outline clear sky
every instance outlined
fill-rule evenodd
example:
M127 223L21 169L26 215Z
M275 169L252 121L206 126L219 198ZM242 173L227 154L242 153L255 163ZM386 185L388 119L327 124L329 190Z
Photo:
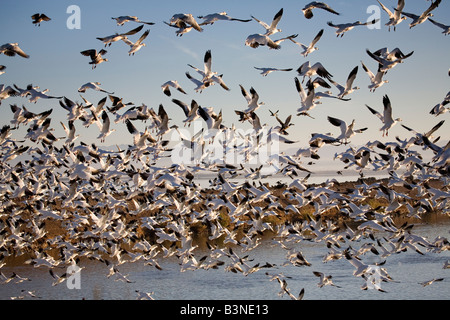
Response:
M297 68L306 61L322 62L337 82L344 84L350 71L357 65L359 69L355 84L361 88L349 96L352 100L347 102L327 98L309 113L315 118L293 116L295 126L289 129L291 138L299 141L298 147L306 146L312 132L339 134L339 129L328 123L327 115L349 121L356 119L356 127L368 127L367 131L352 139L353 144L363 144L370 140L392 141L397 136L405 138L411 134L398 125L384 139L379 129L382 123L365 107L365 103L377 110L383 110L382 97L387 94L392 102L394 117L401 117L404 124L421 132L427 131L438 122L448 118L448 113L437 118L429 114L430 109L444 98L449 90L449 66L450 38L443 35L441 29L428 22L409 29L410 18L399 25L396 32L389 32L385 24L388 20L387 14L381 10L381 28L371 30L366 27L357 27L338 39L326 22L341 23L367 20L374 12L367 10L370 5L379 5L373 0L327 1L329 5L342 14L338 16L316 9L314 18L308 21L300 11L309 0L253 1L197 1L142 1L138 0L118 1L48 1L21 0L4 2L0 11L1 43L18 42L21 48L30 55L29 59L0 55L0 65L7 66L6 73L0 76L0 84L24 87L30 84L49 90L48 94L67 97L75 101L82 101L77 90L84 83L98 81L104 89L137 105L144 103L156 110L162 103L171 119L171 124L182 125L183 115L180 108L171 102L172 97L189 103L194 98L202 107L214 107L216 112L223 111L225 125L235 125L250 128L250 123L240 124L234 110L244 110L247 104L239 89L240 84L248 90L253 86L266 104L256 111L264 124L278 125L268 110L278 111L281 119L295 113L301 104L294 83ZM247 19L252 15L269 23L282 7L284 14L279 24L282 32L271 36L275 39L298 33L297 42L309 43L320 29L324 29L324 35L317 44L320 49L306 57L300 56L300 48L290 41L282 42L280 50L269 50L266 46L254 49L244 45L247 35L264 32L257 22L217 22L213 25L204 26L204 32L193 31L177 38L174 29L163 23L177 13L190 13L196 16L225 11L232 17ZM88 58L81 55L79 51L103 48L103 44L95 38L128 31L140 25L130 22L118 27L112 18L123 15L134 15L145 21L154 22L144 48L131 57L127 55L128 47L121 41L106 49L108 61L91 70ZM361 66L361 60L374 72L378 66L366 53L366 49L373 51L384 47L391 49L398 47L405 53L414 52L413 56L387 73L386 77L390 82L373 93L368 91L369 80ZM31 111L40 112L53 108L52 123L57 136L65 135L58 121L66 121L66 111L59 106L58 100L41 100L36 104L31 104L24 98L11 98L2 101L0 125L8 124L12 117L9 104L26 105ZM207 50L212 50L212 71L217 71L232 91L226 91L217 85L197 94L194 90L194 86L185 75L186 71L198 76L187 64L203 68L203 56ZM121 122L113 127L118 130L107 138L105 145L130 144L133 139ZM169 98L162 93L161 84L169 80L177 80L189 95L176 92ZM78 5L81 14L80 29L67 29L67 21L71 16L66 9L71 5ZM430 0L407 0L404 11L419 14L429 7ZM434 12L434 19L449 25L450 2L444 0ZM84 132L79 122L77 128L81 141L97 143L98 128L94 126ZM47 14L52 20L38 27L31 24L31 15L38 12ZM294 68L292 72L277 72L264 77L254 67ZM90 91L82 95L94 104L104 97L105 93ZM439 132L443 140L448 140L449 124L445 123ZM382 0L383 4L392 9L398 1ZM145 124L135 123L142 131ZM139 35L129 36L135 41L145 29Z

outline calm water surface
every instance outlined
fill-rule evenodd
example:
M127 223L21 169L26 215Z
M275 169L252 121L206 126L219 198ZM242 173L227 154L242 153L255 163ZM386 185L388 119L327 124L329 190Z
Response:
M108 300L121 299L137 299L136 289L142 292L153 292L154 299L175 300L198 299L202 300L217 299L233 300L256 299L264 300L289 299L286 295L279 297L280 286L277 281L271 281L265 273L277 274L281 272L292 278L288 279L288 288L295 294L305 287L305 299L448 299L450 295L450 269L443 269L444 263L450 259L450 251L438 253L426 252L424 256L410 250L389 256L384 266L395 282L381 283L381 287L386 293L373 290L360 290L365 281L361 278L353 276L354 267L345 259L335 260L323 264L322 259L328 251L324 243L302 242L295 245L312 265L299 267L282 265L286 260L286 251L269 239L263 241L256 249L240 254L240 256L249 255L251 265L268 262L276 264L275 268L262 269L247 276L225 271L222 265L219 269L201 270L180 272L180 266L177 258L159 259L163 271L146 265L142 262L126 263L119 266L120 272L128 276L132 283L127 283L106 277L108 271L103 263L91 261L81 262L80 266L85 268L81 271L80 289L67 289L66 281L56 286L51 286L54 280L50 275L47 268L35 268L30 266L4 267L0 270L6 275L10 275L13 271L23 277L28 277L33 280L17 284L12 282L0 286L0 300L20 296L23 289L32 290L42 299L104 299ZM433 240L438 236L449 238L450 222L416 225L413 232ZM318 279L312 271L319 271L333 276L333 282L341 288L327 286L321 288L317 287ZM373 263L382 260L369 252L363 258L365 263ZM419 283L435 278L445 278L424 288ZM194 255L199 258L209 251L197 250ZM55 273L60 274L64 273L66 269L54 269ZM362 243L351 243L352 247L358 248ZM222 258L226 262L230 261L226 258Z

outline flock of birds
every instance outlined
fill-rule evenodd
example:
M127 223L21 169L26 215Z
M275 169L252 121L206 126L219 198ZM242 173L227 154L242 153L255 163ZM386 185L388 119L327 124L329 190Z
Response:
M421 215L433 212L449 216L449 173L450 152L449 143L442 146L435 134L443 124L444 119L424 134L403 125L410 137L389 142L373 141L358 148L352 147L335 155L335 159L362 174L362 169L390 172L386 181L369 182L362 178L350 188L339 188L340 183L333 179L319 185L308 184L308 177L315 173L303 165L303 160L319 160L318 150L325 145L346 145L354 135L366 131L335 117L328 117L330 124L340 129L340 135L313 133L308 147L301 148L293 155L279 154L268 162L273 174L289 177L291 181L273 186L264 185L262 166L255 168L208 160L213 156L208 146L215 143L248 159L275 142L293 144L297 142L286 138L293 119L291 115L283 121L276 112L271 112L279 125L268 128L262 125L257 114L262 103L254 87L248 91L240 85L241 92L248 104L246 110L235 110L241 122L251 122L257 139L247 137L235 138L235 126L227 127L222 122L222 112L216 114L212 108L204 108L194 100L189 104L175 98L171 101L180 107L185 115L184 126L200 120L208 126L191 137L183 137L177 125L169 125L170 119L163 105L157 109L128 102L101 88L99 82L89 82L77 89L81 94L92 89L107 95L97 103L75 102L64 96L51 96L36 86L0 85L0 103L10 97L24 97L32 103L40 99L55 99L67 113L67 121L59 121L67 136L57 137L51 125L52 109L39 113L11 103L12 121L0 131L0 281L4 283L29 281L16 273L5 274L2 270L10 259L26 256L26 264L48 269L54 286L68 279L64 268L75 264L81 266L85 259L100 261L109 271L108 278L126 282L133 282L118 270L123 263L138 262L161 269L160 260L171 256L178 257L181 271L220 269L246 276L264 269L269 280L280 283L279 295L301 300L305 294L304 288L296 296L288 286L288 277L278 270L284 266L311 266L301 251L302 242L322 242L329 250L322 262L346 259L354 269L353 276L363 279L361 289L367 290L369 264L363 261L369 255L378 256L382 282L395 282L383 266L389 256L409 250L423 255L429 252L440 253L450 249L450 242L443 236L432 239L413 234L413 224L398 225L393 218L400 211L409 218L421 219ZM175 14L166 24L177 29L176 35L181 36L193 30L201 32L205 26L221 21L258 22L266 31L248 36L245 44L253 48L264 46L278 50L282 41L289 40L300 47L305 57L314 52L323 30L308 45L295 41L297 34L275 40L270 37L281 31L278 26L283 14L282 8L268 24L252 16L248 20L233 18L223 12L194 18L192 14ZM325 98L349 100L348 96L359 88L353 85L359 67L350 72L345 85L338 84L322 64L305 62L297 71L295 82L301 105L297 111L298 116L306 115ZM114 130L112 122L125 124L133 142L126 148L109 149L83 142L76 130L77 126L89 127L95 124L99 129L98 140L103 143ZM384 48L367 54L379 64L376 75L362 64L372 83L369 88L372 92L385 83L384 74L414 54ZM155 24L130 16L113 17L119 26L132 22L142 25L127 32L98 38L107 47L120 40L129 46L129 55L133 55L143 47L150 30L144 31L135 43L128 38ZM284 265L253 263L248 253L258 246L265 234L270 234L273 244L287 253ZM449 28L430 19L441 0L432 1L428 10L419 16L404 12L405 1L399 0L394 14L380 3L391 19L386 25L393 28L406 19L412 19L411 28L428 20L449 32ZM197 79L186 72L186 76L196 85L195 91L202 91L215 84L229 91L221 75L212 69L212 51L205 52L203 69L188 65L202 77ZM166 138L169 131L179 131L182 145L188 150L201 150L193 163L159 166L159 161L170 156L173 148ZM383 137L401 119L394 119L390 97L384 95L382 113L367 105L367 109L382 121ZM106 49L81 51L93 69L105 60ZM335 15L340 14L324 3L314 1L303 8L304 17L312 20L314 10L321 9ZM0 46L0 54L30 58L15 42ZM188 94L175 79L161 85L164 95ZM437 117L448 111L450 93L429 112ZM358 22L339 25L329 22L339 36L358 26L368 24ZM204 173L213 173L209 188L200 188L195 177ZM312 274L319 278L318 287L333 285L332 277L316 270ZM35 25L51 20L44 14L31 16ZM204 239L209 252L199 257L196 250ZM18 128L26 128L26 135L22 139L12 136ZM291 69L258 68L265 77L271 72ZM319 87L331 89L330 82L340 93L318 92ZM237 176L253 182L232 183ZM141 133L136 122L146 122L145 130ZM431 160L425 160L421 152L431 152ZM140 293L138 297L153 298L153 294ZM424 286L444 279L434 279L426 282ZM197 236L200 231L207 235L203 240Z

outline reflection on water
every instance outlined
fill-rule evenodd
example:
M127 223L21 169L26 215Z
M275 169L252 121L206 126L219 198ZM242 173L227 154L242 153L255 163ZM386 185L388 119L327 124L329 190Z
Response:
M380 284L385 293L374 290L361 290L364 280L353 275L354 267L345 259L334 260L323 264L322 260L328 250L324 243L304 242L295 245L312 265L297 267L292 265L282 266L286 259L286 251L270 239L263 240L256 249L242 254L248 254L252 265L259 263L263 266L267 261L277 266L273 268L262 269L245 277L240 273L226 272L223 266L216 270L201 270L180 272L179 260L174 257L159 261L163 270L158 270L141 262L123 264L118 267L121 273L127 276L131 283L115 280L114 276L107 278L108 270L103 263L89 260L81 261L81 288L69 290L65 282L55 286L52 285L54 281L47 268L35 268L30 266L2 267L1 272L7 276L15 272L22 277L27 277L31 279L17 284L12 281L7 284L0 285L0 300L23 295L22 290L30 290L43 299L103 299L108 300L137 298L137 290L141 292L154 292L153 297L158 300L184 300L196 299L203 300L214 299L234 300L255 299L263 300L290 299L286 295L279 297L280 287L278 281L271 281L266 272L273 274L282 273L288 277L288 288L295 294L305 287L305 299L448 299L450 295L450 269L443 269L444 263L450 259L450 251L444 251L438 254L424 251L424 256L412 250L389 256L383 266L395 281ZM414 226L415 233L433 240L439 236L448 238L450 222L437 224L424 224ZM317 271L333 276L333 282L341 288L326 286L321 288L317 287L318 279L312 272ZM368 254L362 258L367 263L381 262L382 258ZM444 280L424 287L418 283L435 278L444 278ZM194 254L199 258L208 251L197 250ZM63 274L65 269L55 269L54 272L59 275ZM359 246L363 243L352 243L351 246Z

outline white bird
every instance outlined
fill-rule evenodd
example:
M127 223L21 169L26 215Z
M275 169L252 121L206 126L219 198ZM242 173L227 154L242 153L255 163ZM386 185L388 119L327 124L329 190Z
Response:
M107 62L109 60L105 58L102 57L107 53L107 51L103 49L97 52L97 50L93 49L90 49L79 52L82 54L82 55L90 57L91 61L88 63L92 65L92 69L95 69L97 65L103 62Z
M356 90L359 90L359 87L355 86L356 87L353 87L353 83L356 78L358 70L358 66L354 67L348 76L345 87L336 82L331 79L329 79L330 82L338 88L340 92L337 96L340 99L348 95Z
M368 109L382 121L383 125L380 129L380 131L383 131L383 136L388 135L388 131L397 123L403 120L400 118L393 119L392 112L392 108L391 103L387 95L386 94L383 98L383 102L384 108L383 115L367 105L366 106Z
M392 26L395 32L396 30L396 26L402 22L402 21L407 19L407 17L406 16L402 16L402 11L405 5L405 0L398 0L397 6L394 10L394 14L385 6L378 0L377 0L380 5L383 9L389 16L389 21L384 25L388 26L388 30L390 31Z
M357 133L361 133L368 129L367 128L363 128L355 130L354 128L355 120L352 121L350 125L348 125L345 121L329 116L327 118L330 123L335 126L340 127L341 131L341 133L337 138L338 140L343 141L344 144L347 144L349 139Z
M65 132L66 132L67 138L65 143L68 145L72 144L80 135L75 135L76 130L74 125L74 121L69 121L68 124L68 128L65 126L63 122L60 122Z
M282 32L282 30L278 28L278 24L280 21L282 17L283 13L283 8L281 8L275 15L270 25L252 16L251 17L261 25L263 26L266 31L263 35L268 36L272 35L279 32Z
M442 33L445 35L449 35L450 33L450 25L445 25L434 20L430 18L428 18L429 21L440 28L444 30L443 31Z
M388 53L386 48L383 48L372 53L372 52L366 49L367 54L381 65L379 68L379 71L387 71L395 67L397 64L402 63L406 59L412 55L415 51L412 51L406 55L402 53L400 49L396 48L392 52Z
M320 104L320 102L316 102L315 99L315 92L314 88L310 89L307 94L297 77L294 78L297 91L299 94L301 101L301 107L297 109L297 115L306 115L311 117L308 112L309 111L314 108L317 104Z
M171 20L170 18L170 23L171 25L175 25L179 27L184 25L188 25L200 32L204 31L203 30L195 19L192 14L188 14L180 13L172 16Z
M252 87L250 89L250 94L248 93L242 85L240 85L241 92L248 104L246 109L243 111L245 114L249 114L252 112L256 111L260 106L264 104L263 102L259 102L259 96L256 90Z
M113 129L110 129L110 120L108 114L107 115L106 111L103 111L101 116L102 120L101 126L101 130L100 135L96 138L100 139L101 142L104 142L107 136L108 136L113 132L117 130Z
M375 92L376 88L377 89L386 83L390 83L389 82L388 80L383 80L384 75L385 77L386 71L381 71L382 65L378 64L378 70L376 75L374 75L372 71L366 67L362 61L361 62L362 66L364 70L368 75L370 79L371 83L368 87L370 91L371 92Z
M190 107L185 103L177 99L172 99L172 102L176 104L181 107L186 117L186 118L183 122L190 125L191 123L200 117L198 113L198 110L199 106L195 100L191 100L191 105Z
M266 76L271 73L277 71L284 71L286 72L294 70L291 68L286 68L282 69L269 67L253 67L256 69L261 71L261 75L264 76Z
M204 70L201 70L189 64L187 65L189 66L195 70L201 75L203 76L202 82L206 85L206 84L214 82L219 83L221 87L228 91L230 90L226 85L222 79L222 75L218 75L218 73L212 71L212 57L211 50L207 50L204 57Z
M449 107L446 106L450 103L450 92L448 92L446 96L442 102L436 105L431 109L429 113L436 116L446 113L448 110L449 112Z
M418 283L424 287L433 284L431 283L440 282L444 280L444 278L435 278L427 281L422 282Z
M336 15L339 15L339 13L332 9L330 6L323 2L313 1L306 5L305 6L302 10L303 14L304 14L305 18L309 19L313 18L313 10L316 9L322 9L327 11Z
M132 54L134 56L136 52L140 50L141 48L146 46L145 42L144 44L143 42L148 35L150 31L151 30L146 30L136 42L134 42L134 43L127 38L121 39L123 41L128 45L129 45L130 49L128 52L128 53L131 57Z
M332 76L325 68L320 62L318 62L311 66L309 61L308 61L304 63L297 69L299 76L303 76L303 82L306 76L310 78L315 75L317 75L323 78L325 78L329 80Z
M187 24L180 20L175 24L172 24L165 21L163 21L165 24L169 26L174 28L178 28L177 32L176 30L176 35L180 37L189 32L192 31L193 27Z
M190 75L189 72L186 72L185 74L187 78L193 82L196 86L195 91L200 93L205 89L214 84L214 82L209 81L205 83L205 82L199 80Z
M145 25L142 25L138 27L125 33L116 33L112 35L104 37L97 37L96 39L100 40L101 41L105 44L105 48L107 46L111 46L111 44L120 40L127 38L127 36L136 34L137 33L141 31L144 26Z
M105 90L100 87L101 83L99 82L88 82L80 87L77 92L84 93L89 89L106 93L110 94L114 94L114 92L109 92Z
M261 34L253 34L248 36L245 42L245 45L253 48L257 48L260 46L267 46L271 49L275 49L277 50L281 48L280 43L286 40L288 40L297 37L298 35L296 34L276 40L272 40L269 36Z
M23 51L19 46L18 43L6 43L8 44L1 45L0 48L0 54L2 53L5 55L12 57L16 55L16 54L24 58L29 58L30 56Z
M0 106L3 99L4 100L10 97L14 97L20 95L20 93L10 86L5 87L3 84L0 84Z
M170 87L171 89L171 87L175 89L184 94L187 94L184 90L180 85L177 80L169 80L161 85L162 90L164 93L166 95L170 97L171 95Z
M49 90L47 89L40 91L38 91L39 87L38 86L28 85L26 89L22 89L18 87L14 84L14 88L19 92L20 96L25 97L29 97L29 101L32 103L36 103L39 99L61 99L62 97L51 96L46 94Z
M289 40L301 47L303 50L303 52L301 54L305 57L306 57L311 53L319 49L315 46L322 36L324 31L324 29L321 29L310 44L308 46L299 42L296 41L291 38Z
M320 278L319 283L317 284L319 288L321 288L327 285L336 286L334 287L340 288L340 286L335 285L332 280L332 276L331 275L327 276L324 276L326 275L320 272L314 271L313 270L313 274L318 277Z
M357 26L364 26L371 25L376 23L380 20L378 19L373 19L375 20L365 22L363 23L359 21L356 21L352 23L333 24L331 21L327 22L328 25L336 29L336 33L337 37L343 37L344 34L352 29Z
M226 12L221 12L219 13L214 13L203 16L198 16L199 19L203 19L203 22L199 25L204 25L211 24L211 25L218 21L230 21L249 22L253 20L251 19L239 19L230 17Z
M412 28L426 21L426 20L434 15L430 12L437 8L441 2L441 0L436 0L431 3L431 4L428 9L423 12L420 16L418 15L406 12L403 11L402 14L412 19L412 21L409 26Z
M121 16L114 18L113 16L112 19L115 20L116 20L118 26L121 26L127 22L133 22L145 24L149 25L153 25L156 23L151 22L147 22L141 21L138 17L134 16Z

